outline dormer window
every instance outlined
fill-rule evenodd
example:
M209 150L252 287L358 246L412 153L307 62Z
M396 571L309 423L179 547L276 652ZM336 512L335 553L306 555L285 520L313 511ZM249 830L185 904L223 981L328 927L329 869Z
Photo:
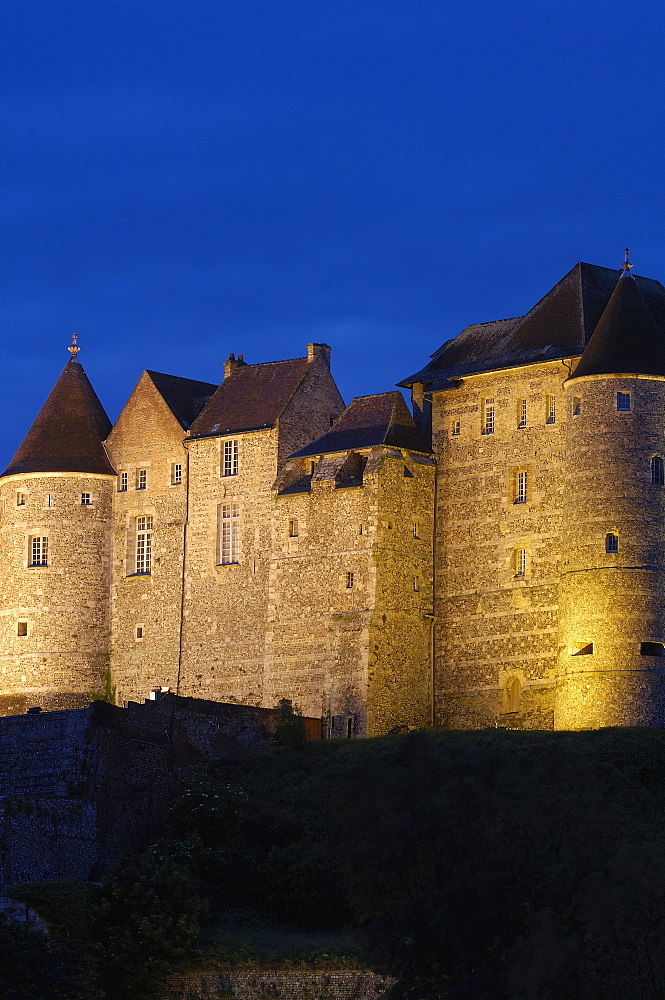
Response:
M620 412L629 412L631 409L631 394L628 392L617 392L616 401L616 409Z

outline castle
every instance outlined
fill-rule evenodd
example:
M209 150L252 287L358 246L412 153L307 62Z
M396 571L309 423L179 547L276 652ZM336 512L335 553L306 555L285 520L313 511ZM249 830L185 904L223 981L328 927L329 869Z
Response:
M35 704L52 709L84 705L91 691L113 683L120 701L142 700L152 690L268 708L288 697L309 717L321 717L330 736L364 736L417 726L559 728L665 724L665 290L658 281L632 276L627 258L621 272L580 262L524 316L470 326L439 349L425 367L399 384L412 390L413 417L398 391L356 398L346 409L330 373L330 348L309 343L306 357L253 365L231 354L221 386L145 371L112 428L71 346L72 356L0 482L2 578L1 589L0 714L18 713Z

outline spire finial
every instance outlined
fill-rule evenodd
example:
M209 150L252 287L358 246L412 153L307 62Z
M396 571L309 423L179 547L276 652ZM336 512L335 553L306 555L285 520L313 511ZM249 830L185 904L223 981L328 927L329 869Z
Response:
M72 345L67 348L71 356L70 361L76 361L77 354L79 353L80 349L77 345L77 334L72 332Z
M630 271L634 265L629 262L629 250L627 247L624 252L624 259L621 270L622 270L622 277L631 276Z

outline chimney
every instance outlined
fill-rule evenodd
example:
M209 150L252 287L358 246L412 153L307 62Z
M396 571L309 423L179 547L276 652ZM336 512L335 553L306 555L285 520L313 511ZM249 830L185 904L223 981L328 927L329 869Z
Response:
M330 367L330 359L331 349L328 345L319 343L311 343L307 345L307 351L308 361L312 362L317 355L322 355L328 367Z
M228 360L224 361L224 379L228 378L238 367L245 366L244 358L242 354L239 354L237 360L234 353L230 353Z

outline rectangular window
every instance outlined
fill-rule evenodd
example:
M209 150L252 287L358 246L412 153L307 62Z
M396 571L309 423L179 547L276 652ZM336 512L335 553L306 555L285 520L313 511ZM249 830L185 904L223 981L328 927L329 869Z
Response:
M288 525L289 523L289 537L293 538L298 537L299 532L298 519L290 519Z
M118 491L122 492L127 491L128 487L128 474L126 471L120 473L119 478Z
M518 428L525 428L527 425L527 398L523 398L518 400L518 422L517 424Z
M354 572L347 572L346 577L346 589L352 589L354 586Z
M147 489L147 469L138 469L137 472L136 485L136 489L139 490Z
M151 574L152 560L152 545L153 517L149 515L136 517L136 573L147 575Z
M182 482L182 463L173 463L171 469L171 485L180 485Z
M33 536L29 542L29 566L48 566L48 536Z
M25 493L21 492L20 492L18 493L17 494L17 501L16 499L17 506L20 506L25 505L26 501L26 497Z
M91 494L86 492L81 494L81 505L86 506L91 505Z
M413 577L413 588L414 592L418 592L420 589L420 581L418 576L414 576L416 577Z
M522 577L526 574L527 554L526 549L517 549L515 552L515 575L518 577Z
M418 539L420 538L419 531L419 523L417 522L413 522L412 534L414 539Z
M546 423L553 424L556 422L556 397L553 395L548 395L547 398L546 419Z
M581 397L573 397L573 415L581 415Z
M514 503L527 503L527 472L523 470L516 472L515 483L515 496Z
M617 392L616 407L618 411L626 412L631 410L631 397L630 393L624 392Z
M235 503L221 505L219 509L219 564L234 564L239 562L239 542L240 538L239 529L239 504Z
M461 432L461 423L460 419L456 419L452 422L451 433L452 436L459 436Z
M223 476L233 476L238 474L238 440L229 440L224 442L223 463Z
M495 426L495 416L494 397L486 397L483 402L483 421L482 434L493 434Z
M46 494L45 504L47 508L53 507L53 498L52 494L48 493L49 494Z
M23 637L28 635L28 625L27 621L19 621L17 624L17 636Z

